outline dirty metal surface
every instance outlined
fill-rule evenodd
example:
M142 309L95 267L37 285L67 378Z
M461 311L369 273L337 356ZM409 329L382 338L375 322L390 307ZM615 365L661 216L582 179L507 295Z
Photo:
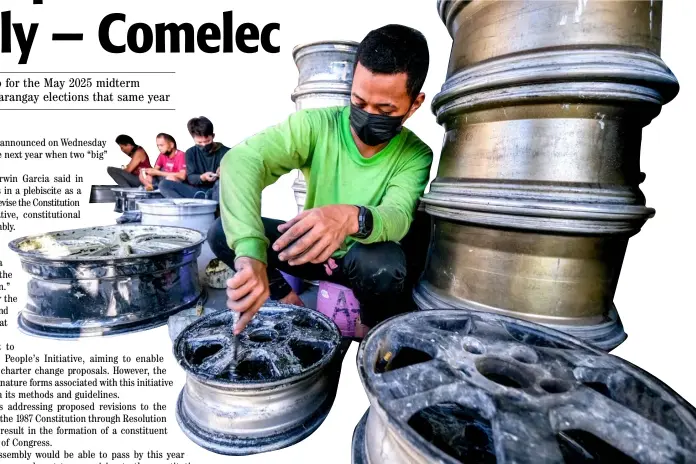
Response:
M337 387L341 361L347 347L343 347L338 329L332 321L314 310L267 302L238 338L238 355L234 358L233 314L226 309L203 317L184 329L174 342L174 355L187 374L187 382L180 395L177 406L177 420L183 431L197 444L216 453L231 455L245 455L274 450L291 445L307 437L322 423L333 403Z
M210 200L179 198L174 199L168 198L137 200L137 208L146 216L164 216L178 218L173 220L178 220L186 224L186 227L198 230L207 229L211 223L215 220L214 215L218 205L217 201ZM178 225L180 224L162 224L160 225Z
M298 84L291 97L296 106L296 110L337 106L347 106L350 102L350 95L358 43L349 41L319 41L296 46L293 50L293 58L299 71ZM298 209L298 213L304 209L307 192L307 185L305 175L300 171L292 186Z
M696 462L696 410L662 382L628 362L605 353L560 332L525 321L483 312L456 310L435 310L398 316L373 329L360 346L357 359L359 374L372 405L356 428L353 441L353 464L397 462L424 463L486 462L499 463L625 462L658 463Z
M111 203L115 202L115 195L113 189L120 187L117 185L92 185L91 187L89 203Z
M299 71L298 84L291 97L298 110L310 108L318 108L336 106L343 106L349 102L358 43L350 41L332 41L328 40L298 45L293 50L293 58Z
M115 205L114 212L125 213L130 211L134 211L138 209L137 202L141 200L152 199L158 199L163 198L159 190L148 191L143 188L117 188L113 189L115 200Z
M573 0L539 1L438 0L438 12L453 40L446 80L431 106L445 132L437 175L423 201L433 220L433 239L419 294L423 309L450 307L497 312L556 328L609 350L614 348L626 338L613 301L629 241L655 213L639 187L646 177L640 167L641 132L679 92L678 80L660 56L662 1L578 1Z
M627 338L624 328L616 308L612 305L607 314L600 319L578 320L571 324L568 319L559 318L554 319L547 319L531 314L526 315L527 319L555 330L559 330L607 352L617 347ZM415 287L413 295L415 301L420 310L439 309L468 309L478 311L486 311L513 317L519 316L515 312L488 306L472 301L462 301L444 293L428 281L423 280ZM437 259L433 254L431 260Z
M204 238L200 232L183 228L130 225L117 225L54 232L20 238L10 242L9 247L19 255L23 270L29 274L27 305L19 316L19 328L30 334L54 338L71 338L115 334L151 328L165 323L168 316L195 303L202 293L197 274L197 260Z

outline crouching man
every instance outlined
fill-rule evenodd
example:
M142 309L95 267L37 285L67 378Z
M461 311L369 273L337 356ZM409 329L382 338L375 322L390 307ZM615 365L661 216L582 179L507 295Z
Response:
M228 281L228 308L242 313L234 333L242 330L268 298L291 304L304 304L282 277L278 270L309 280L328 280L350 287L361 304L360 316L363 324L370 327L391 316L413 309L412 288L422 271L429 241L429 222L414 221L418 200L427 185L432 159L432 150L403 125L422 105L425 97L421 90L430 63L427 42L421 33L405 26L389 25L369 33L359 46L352 89L350 106L298 111L285 121L250 138L230 150L221 165L221 217L209 231L208 241L215 254L238 273ZM287 223L261 217L261 191L292 169L302 169L308 184L305 211Z

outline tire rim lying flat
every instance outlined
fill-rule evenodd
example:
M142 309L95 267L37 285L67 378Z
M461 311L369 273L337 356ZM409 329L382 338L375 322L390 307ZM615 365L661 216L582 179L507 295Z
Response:
M369 397L371 407L356 428L353 439L353 463L407 462L412 463L496 462L500 463L615 462L696 462L696 410L660 381L630 363L602 352L569 336L542 326L499 315L460 310L435 310L396 317L373 329L360 346L357 359L359 374Z
M19 254L23 270L29 274L27 305L18 318L19 328L29 334L53 338L72 338L116 334L147 329L166 323L169 316L195 303L202 294L197 274L197 260L204 238L200 232L183 228L151 226L121 225L69 230L16 239L9 244L10 249Z
M295 444L310 435L323 422L333 403L340 373L339 330L332 321L316 311L292 306L266 304L239 336L238 361L234 361L232 332L233 320L231 311L224 310L204 317L184 329L174 342L174 354L187 375L187 382L179 397L176 417L181 428L192 441L213 452L230 455L247 455L279 449Z
M157 190L148 191L143 188L117 188L113 190L115 198L115 203L114 212L121 213L126 213L138 210L137 202L142 200L163 198L161 193Z

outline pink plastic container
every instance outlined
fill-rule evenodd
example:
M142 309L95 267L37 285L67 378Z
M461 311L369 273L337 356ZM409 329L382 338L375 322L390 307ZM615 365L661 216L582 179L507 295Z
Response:
M319 285L317 299L317 310L333 320L336 323L344 337L352 337L356 336L356 323L359 323L359 303L350 289L340 285L324 281L320 281Z

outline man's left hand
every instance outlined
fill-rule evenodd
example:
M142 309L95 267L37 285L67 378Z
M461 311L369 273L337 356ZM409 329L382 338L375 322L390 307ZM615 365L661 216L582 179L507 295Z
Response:
M279 226L278 230L284 234L272 245L275 251L280 252L279 257L280 261L286 261L293 266L311 263L317 264L326 262L341 245L347 236L358 232L358 208L351 205L331 205L304 211L293 219Z

